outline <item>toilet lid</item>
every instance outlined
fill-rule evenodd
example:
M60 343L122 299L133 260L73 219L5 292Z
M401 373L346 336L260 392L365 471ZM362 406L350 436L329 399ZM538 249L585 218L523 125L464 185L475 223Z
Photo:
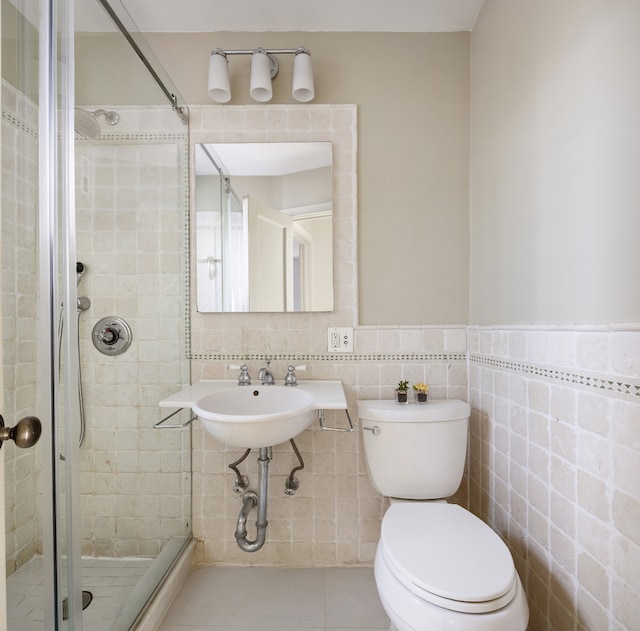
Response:
M493 611L509 603L516 592L516 572L510 552L498 535L482 521L461 507L453 504L408 502L391 505L383 519L380 543L382 553L391 572L406 586L427 600L444 607L460 611L481 612Z

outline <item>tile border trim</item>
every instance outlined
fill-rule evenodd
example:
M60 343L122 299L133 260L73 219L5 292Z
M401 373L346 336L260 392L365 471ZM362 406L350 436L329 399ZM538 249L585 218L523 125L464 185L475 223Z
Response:
M38 135L37 129L32 127L25 122L21 120L18 116L2 108L1 114L1 118L9 123L13 127L30 135L32 138L37 139Z
M469 358L470 363L521 373L535 377L540 377L568 384L581 386L599 391L632 396L640 400L640 383L630 383L620 380L553 368L547 368L533 364L518 362L477 354L471 354Z
M271 354L265 353L195 353L191 355L191 359L196 360L229 361L265 361L269 359L273 361L290 361L294 362L309 361L323 361L341 363L376 361L397 362L415 361L420 362L441 362L466 361L467 357L465 353L408 353L367 353L363 354L347 353L275 353Z

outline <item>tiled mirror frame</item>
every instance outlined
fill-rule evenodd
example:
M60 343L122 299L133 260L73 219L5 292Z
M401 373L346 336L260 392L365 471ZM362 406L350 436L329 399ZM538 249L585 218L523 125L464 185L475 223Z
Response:
M326 328L332 326L356 326L358 320L357 305L358 296L357 279L357 107L353 105L269 105L265 106L195 106L190 108L190 150L193 157L195 144L205 142L277 142L330 141L333 146L334 284L334 311L325 313L257 314L201 314L196 311L194 288L190 293L190 328L186 335L187 354L190 359L231 361L261 359L262 355L256 352L258 345L250 343L245 336L245 331L280 330L284 331L303 326L311 327L318 333L310 347L290 348L288 353L281 353L279 347L269 354L271 358L305 362L309 358L320 359L317 352L326 348ZM223 328L235 329L236 335L225 335L224 347L215 349L208 331L221 328L221 321ZM191 176L191 208L194 208L193 200L195 175L192 168ZM194 269L190 273L190 287L195 288ZM192 249L194 243L192 222Z

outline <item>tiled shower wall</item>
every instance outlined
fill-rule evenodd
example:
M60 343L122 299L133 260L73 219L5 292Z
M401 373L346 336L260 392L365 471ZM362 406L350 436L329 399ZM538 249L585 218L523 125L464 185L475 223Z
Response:
M5 398L3 412L7 425L13 425L22 417L35 414L38 394L36 375L38 370L37 342L34 315L37 311L38 272L37 245L37 182L38 174L37 107L29 100L3 80L2 87L2 328L4 386ZM36 516L38 486L36 473L38 469L37 449L20 450L11 445L4 449L5 467L7 570L8 575L29 560L41 547Z
M253 314L201 314L192 309L192 382L204 378L234 378L238 372L225 366L246 361L254 378L267 357L273 359L272 367L277 378L285 378L287 364L307 365L307 372L299 372L299 378L338 379L344 383L351 418L357 430L357 399L390 398L399 379L429 382L432 396L466 398L466 327L356 327L354 353L338 354L327 353L327 327L357 325L356 219L357 215L357 127L355 106L215 106L191 109L191 142L326 141L333 142L335 307L332 313ZM317 424L295 439L306 466L295 474L301 484L295 496L284 495L285 480L298 462L289 444L275 446L270 467L267 542L260 551L250 554L240 551L233 536L242 498L232 491L235 476L227 467L243 453L216 442L196 423L194 427L194 536L200 540L198 559L207 563L306 566L372 565L385 501L370 486L366 472L360 433L322 431ZM257 487L257 450L239 468L250 476L251 488ZM348 428L346 413L327 414L326 425ZM254 538L253 519L250 515L248 538Z
M186 268L184 238L188 226L186 150L186 129L170 110L142 108L122 111L117 133L104 134L96 141L77 141L78 258L88 266L78 294L88 296L93 304L80 318L83 385L87 427L85 442L81 451L82 473L83 554L108 556L155 556L169 538L190 533L190 442L188 432L158 431L151 428L160 419L157 402L188 381L185 341L184 277ZM37 246L37 189L38 167L37 106L5 81L2 87L2 225L3 353L5 402L3 412L10 423L38 411L37 371L38 359L37 321L38 269ZM10 574L42 549L37 511L39 488L39 448L23 450L5 449L7 569ZM116 358L99 355L90 342L92 326L98 318L116 314L127 318L133 329L134 343L128 353Z
M470 384L472 411L470 490L471 508L508 541L529 597L531 613L530 631L608 630L637 629L640 612L640 362L640 326L606 329L469 328Z
M190 439L188 430L154 430L152 426L160 420L159 400L178 390L188 379L188 366L185 357L185 230L188 223L187 200L187 129L168 108L117 108L121 120L116 127L103 126L103 134L96 140L76 140L77 256L87 267L77 292L91 300L91 308L80 315L80 346L86 422L86 440L81 450L82 534L82 553L93 556L155 556L171 537L184 537L190 533ZM125 319L132 329L133 344L122 356L107 356L98 352L91 341L93 325L101 318L116 315Z

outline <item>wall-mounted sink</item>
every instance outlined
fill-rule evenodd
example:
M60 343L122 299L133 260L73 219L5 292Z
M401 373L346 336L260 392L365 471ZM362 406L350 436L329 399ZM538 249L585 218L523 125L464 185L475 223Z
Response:
M316 413L311 393L282 385L261 386L237 387L205 395L193 402L192 408L210 434L219 441L232 446L248 448L256 448L275 445L287 441L306 429L313 421Z
M272 446L288 441L309 427L316 416L316 411L322 409L347 409L346 400L341 381L301 381L298 386L286 386L279 384L267 386L262 385L238 386L236 380L203 380L160 402L160 407L171 408L190 407L198 417L207 431L217 440L231 446L246 448L256 448Z

